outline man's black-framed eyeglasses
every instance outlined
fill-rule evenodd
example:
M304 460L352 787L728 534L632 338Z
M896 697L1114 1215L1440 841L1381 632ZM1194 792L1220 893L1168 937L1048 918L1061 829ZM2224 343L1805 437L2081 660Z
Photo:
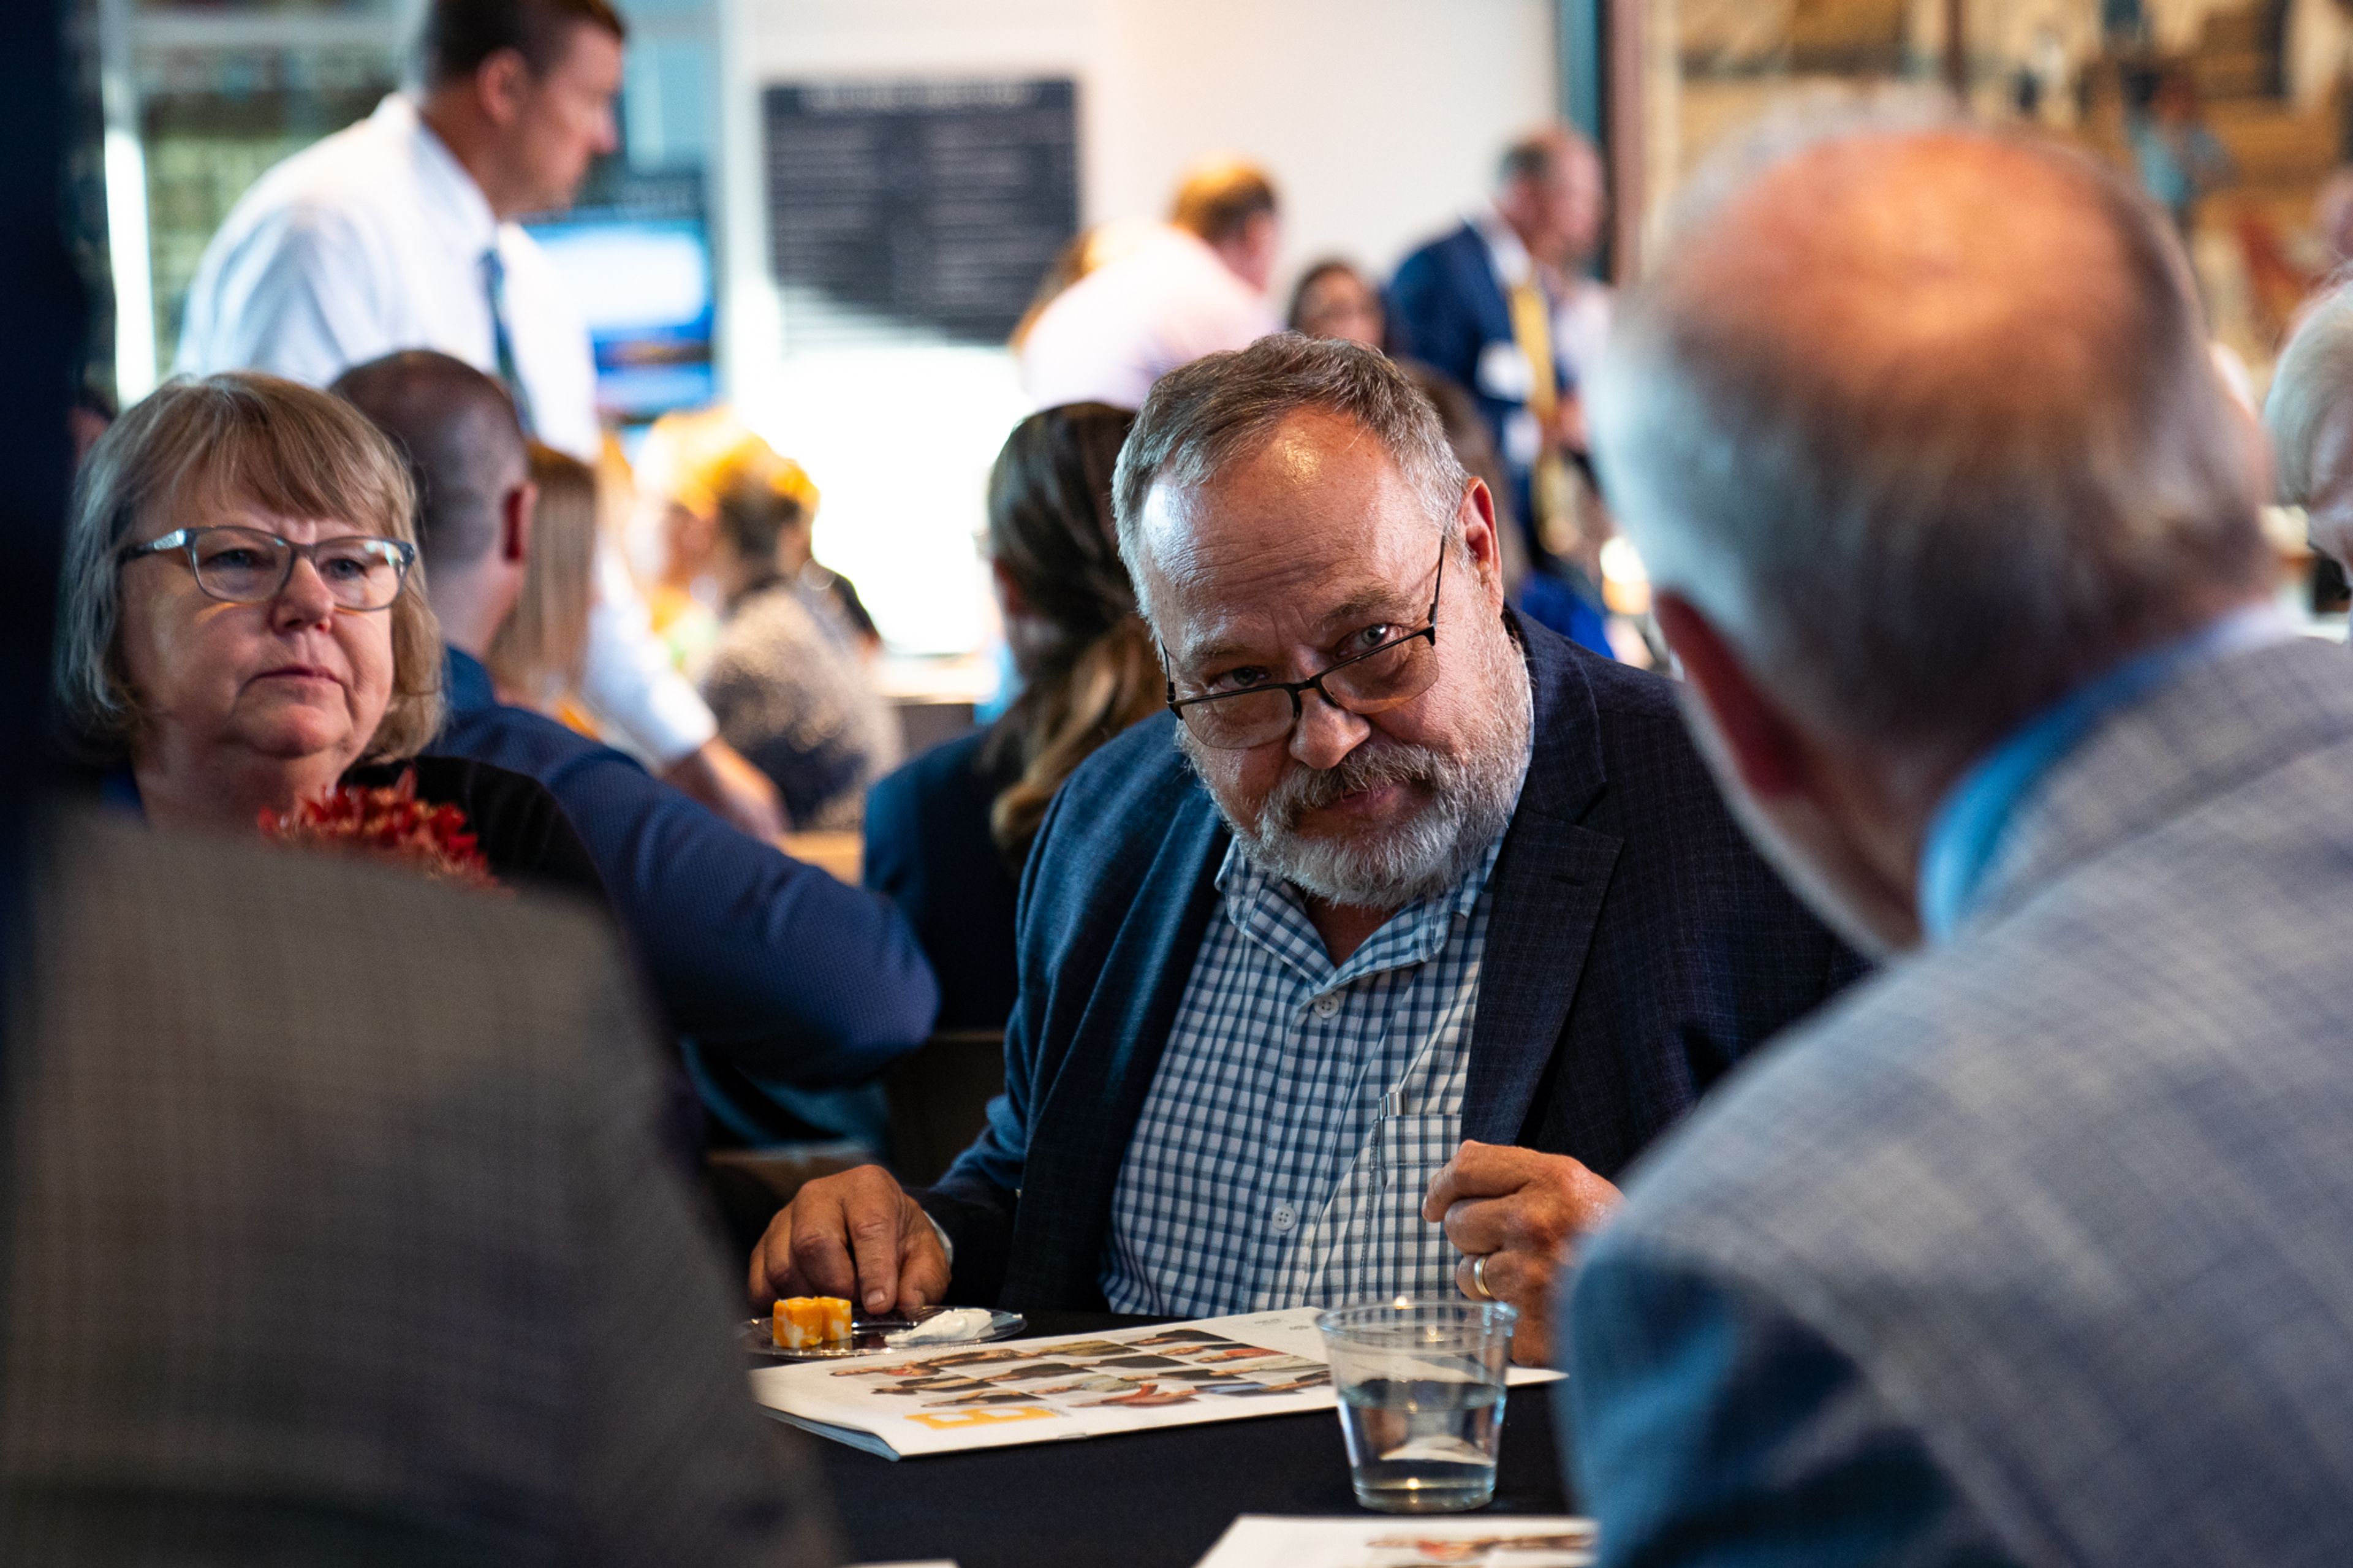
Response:
M387 608L396 601L417 554L414 544L378 535L343 535L301 545L262 531L233 526L182 528L118 552L119 565L152 554L184 553L200 590L214 599L234 604L265 604L285 590L298 559L308 559L339 608L364 613Z
M1438 612L1449 538L1441 538L1436 581L1426 626L1333 664L1307 679L1294 682L1268 682L1233 690L1179 699L1173 677L1167 681L1166 704L1201 744L1218 750L1249 750L1287 737L1303 714L1304 694L1313 690L1334 707L1362 716L1402 706L1430 688L1439 672L1435 651Z

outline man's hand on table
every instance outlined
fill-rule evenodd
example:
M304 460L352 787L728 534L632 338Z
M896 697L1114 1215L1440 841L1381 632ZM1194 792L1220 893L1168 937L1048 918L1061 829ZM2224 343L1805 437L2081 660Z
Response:
M869 1165L809 1183L775 1216L751 1258L748 1289L754 1306L765 1310L776 1298L812 1295L845 1297L869 1316L897 1309L905 1313L943 1300L950 1278L950 1261L928 1216L883 1168Z
M1618 1189L1572 1158L1465 1140L1456 1154L1433 1178L1421 1211L1425 1221L1441 1223L1451 1243L1467 1256L1455 1270L1458 1288L1465 1296L1482 1300L1473 1268L1483 1257L1483 1281L1489 1295L1516 1306L1521 1315L1514 1338L1514 1360L1527 1366L1549 1364L1552 1297L1557 1269L1570 1257L1574 1238L1597 1227L1621 1202Z

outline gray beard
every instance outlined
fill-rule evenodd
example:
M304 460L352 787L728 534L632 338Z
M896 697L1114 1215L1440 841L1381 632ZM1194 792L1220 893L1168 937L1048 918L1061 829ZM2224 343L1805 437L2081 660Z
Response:
M1377 729L1331 770L1292 769L1273 787L1253 819L1244 820L1210 789L1219 810L1255 866L1320 900L1348 907L1393 910L1455 886L1474 868L1509 822L1519 795L1533 723L1531 686L1525 660L1499 618L1482 639L1474 689L1490 700L1462 735L1461 756L1391 740ZM1377 833L1333 837L1302 836L1295 827L1302 815L1363 788L1401 784L1420 793L1427 804L1407 822ZM1198 774L1203 750L1181 724L1178 745Z

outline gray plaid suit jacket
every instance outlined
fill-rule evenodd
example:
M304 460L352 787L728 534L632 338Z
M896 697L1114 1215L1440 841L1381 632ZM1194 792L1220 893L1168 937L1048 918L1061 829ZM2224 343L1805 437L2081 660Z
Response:
M2029 795L1954 940L1883 973L1743 1070L1636 1174L1623 1215L1591 1247L1569 1306L1578 1478L1610 1563L2332 1564L2353 1561L2353 1043L2346 977L2353 954L2353 666L2343 649L2302 640L2204 664L2103 723Z
M32 993L12 1059L8 1253L0 1265L0 1562L34 1563L798 1563L831 1560L813 1469L754 1408L728 1338L727 1280L685 1186L657 1142L656 1059L612 941L579 912L447 891L399 872L77 817L58 835L33 913Z

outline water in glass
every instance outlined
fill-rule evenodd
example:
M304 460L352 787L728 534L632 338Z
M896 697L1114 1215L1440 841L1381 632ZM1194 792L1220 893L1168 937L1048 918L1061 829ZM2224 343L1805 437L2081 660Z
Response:
M1375 1379L1340 1389L1341 1418L1357 1499L1366 1507L1384 1511L1451 1511L1482 1507L1493 1500L1505 1389L1484 1382Z
M1331 1365L1356 1497L1367 1508L1398 1512L1449 1511L1482 1507L1493 1498L1511 1338L1518 1314L1504 1302L1398 1300L1341 1307L1320 1313L1317 1321Z

